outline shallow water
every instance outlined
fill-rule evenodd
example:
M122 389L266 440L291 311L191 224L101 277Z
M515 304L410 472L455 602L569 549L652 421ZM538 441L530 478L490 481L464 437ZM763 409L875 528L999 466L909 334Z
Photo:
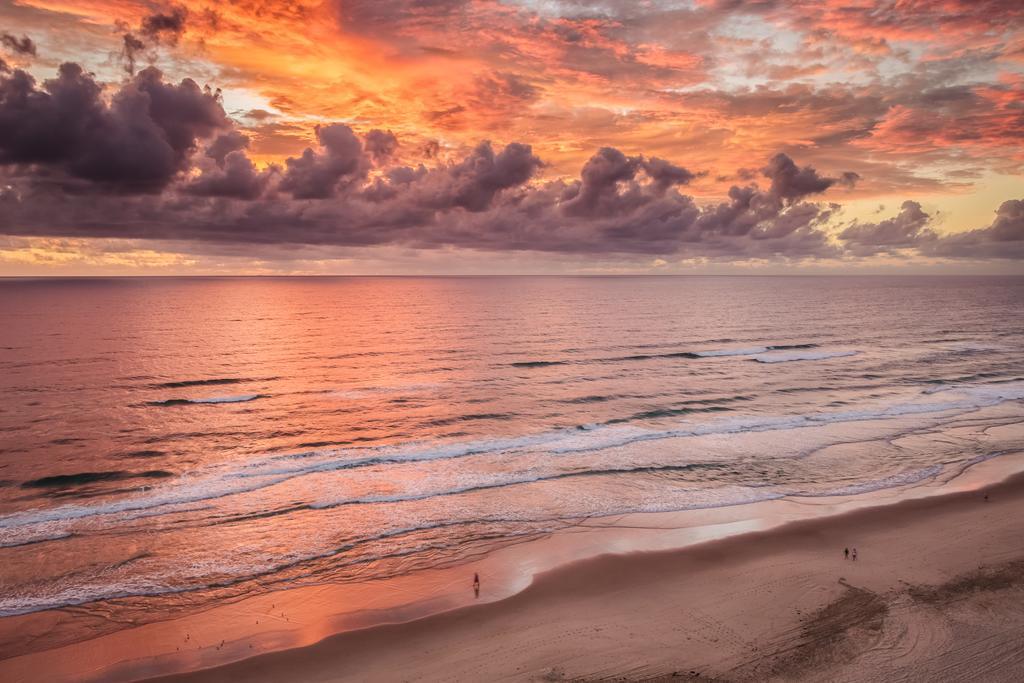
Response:
M990 437L993 426L1024 422L1024 278L415 278L0 280L0 577L0 617L77 604L87 613L130 613L134 622L167 609L198 609L223 599L307 583L357 581L457 563L502 545L542 536L588 517L632 512L698 509L789 497L849 495L954 476L973 463L1024 447L1016 439Z

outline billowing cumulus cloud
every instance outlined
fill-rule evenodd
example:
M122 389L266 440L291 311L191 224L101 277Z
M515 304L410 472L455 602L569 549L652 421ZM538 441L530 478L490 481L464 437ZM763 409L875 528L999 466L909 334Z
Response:
M240 151L249 148L250 144L250 140L248 136L237 130L230 130L218 136L207 146L205 152L206 156L214 160L218 166L223 166L226 156L232 152Z
M198 177L184 186L183 190L188 193L200 196L230 198L246 200L253 200L261 196L276 173L276 167L260 172L251 160L240 150L232 150L221 157L214 168L207 167Z
M364 146L366 151L376 164L382 163L387 161L396 151L398 147L398 141L395 135L390 131L384 131L375 129L368 132L364 137Z
M926 242L932 242L938 237L929 227L931 217L923 211L920 203L908 200L903 203L899 213L894 217L875 223L856 223L848 227L839 234L839 238L844 241L850 250L858 255L866 256L897 249L917 247Z
M427 174L422 181L428 183L435 178L440 180L430 188L435 192L435 205L440 208L459 207L471 212L478 212L489 209L498 192L524 184L541 164L540 159L534 155L529 145L511 143L497 154L489 143L481 143L463 161L446 168L439 174Z
M0 78L0 163L28 167L40 181L61 185L69 191L140 193L160 191L186 169L198 141L229 125L217 97L187 78L176 85L164 82L161 72L152 67L142 71L107 101L102 97L102 87L77 64L62 64L56 78L44 81L39 88L32 76L19 69Z
M300 157L287 159L286 171L279 189L290 193L297 199L322 199L334 196L340 182L351 183L363 178L368 169L361 141L348 126L340 124L316 127L316 135L321 147L319 152L307 147Z
M924 254L950 257L1024 259L1024 199L1016 199L1003 202L996 212L996 217L989 226L961 233L949 235L921 246L921 250Z

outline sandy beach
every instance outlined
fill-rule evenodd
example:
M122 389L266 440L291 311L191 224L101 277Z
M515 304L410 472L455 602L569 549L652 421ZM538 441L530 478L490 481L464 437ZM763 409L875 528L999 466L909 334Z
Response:
M1024 475L985 488L896 503L706 543L680 551L607 556L581 562L542 575L524 592L497 603L465 608L419 620L336 635L314 645L257 656L226 666L163 679L168 681L497 680L717 680L950 681L959 680L1014 681L1024 674ZM843 559L845 547L857 547L857 561Z
M776 526L737 534L728 523L729 536L673 550L605 554L540 572L525 589L500 586L493 561L412 575L384 587L372 582L360 593L331 593L336 587L282 591L213 610L106 633L53 648L34 647L36 640L53 636L62 617L57 611L4 622L5 629L22 631L28 654L0 660L0 679L13 682L45 680L277 681L462 680L715 680L954 681L958 680L1015 681L1024 676L1024 482L1018 455L983 463L937 489L926 487L838 501L817 510L822 502L771 501L747 514L775 518ZM448 603L439 598L418 607L437 613L418 619L415 609L390 609L368 597L410 591L424 594L464 578L464 600ZM576 539L605 534L599 525L583 533L563 535L547 540L564 550ZM672 532L619 527L614 535L670 537ZM472 599L472 570L482 570L483 590L479 601ZM785 511L811 506L811 517L785 522ZM843 548L857 549L857 560L844 558ZM384 618L398 623L359 627ZM339 602L364 599L363 609Z

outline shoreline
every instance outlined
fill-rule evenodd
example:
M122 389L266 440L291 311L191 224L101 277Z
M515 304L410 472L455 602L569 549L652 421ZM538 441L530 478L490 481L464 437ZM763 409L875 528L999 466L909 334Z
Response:
M489 604L466 607L410 621L337 634L311 646L263 654L219 667L146 680L165 683L228 680L282 680L299 675L303 680L432 679L589 680L650 680L686 677L696 680L818 679L828 670L835 681L851 678L843 666L879 645L897 608L910 615L911 627L927 631L928 608L956 606L962 609L980 600L987 611L1005 591L1014 591L1012 630L1002 632L1011 651L1008 671L993 671L991 680L1018 680L1024 669L1024 551L1021 542L992 550L987 534L1022 541L1013 521L1024 508L1024 472L980 488L900 501L710 541L678 550L606 555L579 561L538 575L530 586L510 598ZM790 606L786 577L769 571L751 583L763 601L778 609L778 616L752 615L733 588L702 586L680 589L691 599L699 599L694 592L727 593L735 599L719 605L735 619L732 624L702 604L699 609L684 601L678 605L692 627L680 646L701 630L710 635L689 655L672 653L672 644L656 642L670 630L658 597L665 582L759 565L797 567L792 557L809 551L832 567L834 585L808 585ZM916 539L941 523L971 527L983 521L990 527L977 530L970 548L956 548L944 563L922 556L915 567L878 566L876 541L901 526ZM859 537L859 560L844 560L840 539L853 534ZM609 656L606 644L586 646L612 628L618 651ZM499 623L505 620L534 623L542 638ZM892 671L865 671L861 668L855 680L884 680ZM569 640L555 648L544 646L552 641ZM903 667L918 665L920 657L904 662ZM637 604L651 610L637 616ZM969 669L979 663L973 660L961 663ZM806 580L790 578L795 586Z
M648 581L667 582L678 576L670 567L677 564L712 573L752 563L764 556L785 558L806 551L805 540L863 525L886 526L892 517L918 519L928 512L944 515L977 499L983 490L1018 503L1006 520L1024 512L1024 474L1013 456L986 461L946 482L885 491L873 496L853 496L830 502L814 501L815 515L800 520L776 514L772 522L745 531L743 522L728 522L685 528L646 527L671 548L637 550L636 529L624 527L579 527L581 532L549 541L564 544L610 533L603 545L613 548L595 556L556 562L553 568L535 570L528 585L498 585L506 594L494 595L494 582L484 573L484 597L478 605L472 599L375 609L370 598L367 609L328 619L315 601L329 595L328 587L291 589L251 599L255 604L246 613L246 624L254 613L262 617L257 603L293 599L287 609L290 621L306 607L311 623L259 643L236 637L240 624L229 608L218 607L180 620L157 622L57 648L0 661L0 672L6 680L35 680L43 667L51 680L72 677L88 680L143 680L171 674L159 680L216 680L220 677L256 679L269 667L284 666L290 671L304 669L304 679L336 680L330 676L318 678L319 667L332 672L357 667L345 651L375 652L378 660L393 661L396 641L451 637L443 650L464 651L466 638L457 635L475 622L489 623L523 610L534 614L532 621L544 623L551 619L550 602L569 597L597 599L604 595L625 597L600 609L574 604L567 613L589 612L588 620L603 621L616 604L649 603ZM166 633L182 620L199 645L193 655L168 642L151 643L154 633ZM561 661L522 671L524 676L561 675ZM445 661L444 657L409 664L406 675ZM616 677L644 678L627 666L610 667ZM473 572L472 565L434 572L451 581L453 573ZM438 586L435 575L425 583L413 580L413 590L428 591ZM680 533L698 535L682 548L669 541ZM392 677L393 672L349 673L341 677ZM781 510L778 500L745 507ZM147 656L143 645L166 651L161 657ZM229 662L209 666L211 650ZM615 538L624 539L628 533L632 542L617 552ZM623 586L601 575L631 577ZM503 671L520 680L516 667L528 666L521 662ZM631 517L658 518L672 513L639 513ZM679 626L657 622L657 634ZM835 594L837 585L820 585L823 594ZM490 639L468 635L470 641L485 646ZM788 501L794 515L807 504ZM226 635L223 645L217 645L211 634ZM935 533L933 521L917 534ZM860 568L867 566L862 542ZM426 615L416 612L423 607L432 610ZM620 660L627 663L631 657L620 653ZM786 575L771 580L785 584ZM1024 554L1024 543L1015 547Z

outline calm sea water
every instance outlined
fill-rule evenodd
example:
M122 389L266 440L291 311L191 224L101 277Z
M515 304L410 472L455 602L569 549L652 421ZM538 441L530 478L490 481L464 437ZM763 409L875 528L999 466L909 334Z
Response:
M847 495L952 477L977 461L1024 448L997 428L1024 421L1024 278L535 278L144 279L0 281L0 617L74 605L86 613L134 612L133 621L157 606L197 608L234 596L306 583L356 581L460 562L501 545L541 536L589 516L727 506L783 497Z

